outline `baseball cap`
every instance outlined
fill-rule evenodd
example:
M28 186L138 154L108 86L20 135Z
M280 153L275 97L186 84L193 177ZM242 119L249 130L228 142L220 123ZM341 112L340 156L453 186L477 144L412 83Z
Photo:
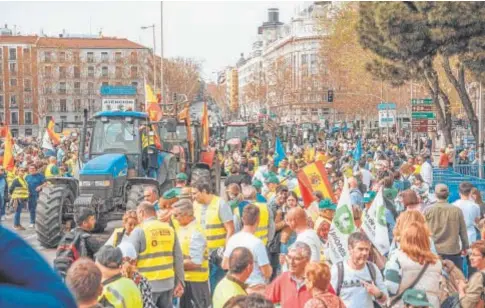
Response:
M123 254L120 248L115 247L108 245L104 245L106 246L101 247L99 251L96 253L95 258L98 263L108 268L115 269L120 267L122 263Z
M326 198L326 199L321 200L318 205L319 209L322 210L323 210L327 209L336 211L336 205L330 199Z
M263 183L260 180L256 179L254 181L253 179L252 186L254 186L255 188L259 188L258 189L263 187Z
M428 300L426 293L422 290L413 289L409 289L404 292L403 296L403 300L404 304L406 304L418 307L432 307L432 305Z
M185 181L189 180L188 179L187 173L186 175L185 173L181 172L180 174L179 172L176 176L176 180Z
M366 192L363 196L363 201L364 203L368 203L372 201L373 201L376 196L376 192L374 191L370 191Z

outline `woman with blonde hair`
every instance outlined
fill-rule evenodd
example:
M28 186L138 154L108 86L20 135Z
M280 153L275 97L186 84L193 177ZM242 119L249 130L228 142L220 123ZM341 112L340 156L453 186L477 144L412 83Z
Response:
M138 224L138 220L137 215L135 210L127 210L123 216L122 221L122 228L116 228L108 240L104 245L110 245L116 248L121 243L127 241L129 236L133 230Z
M440 283L442 264L438 256L431 251L429 236L429 231L425 224L415 221L408 224L405 228L401 230L399 238L399 246L390 256L386 264L384 272L386 286L390 295L388 307L405 307L401 297L405 291L411 288L424 291L434 307L439 307Z
M328 291L331 277L331 271L329 266L324 263L309 262L305 269L305 285L313 297L305 303L304 308L325 308L329 307L336 308L344 308L346 307L342 299Z
M409 210L400 214L396 222L393 232L393 240L390 248L389 255L391 255L395 250L399 248L400 244L400 240L404 232L406 232L406 228L412 223L418 223L423 225L426 235L429 239L429 243L431 250L434 254L437 254L435 245L431 237L431 233L427 226L426 221L424 215L417 211L409 211Z

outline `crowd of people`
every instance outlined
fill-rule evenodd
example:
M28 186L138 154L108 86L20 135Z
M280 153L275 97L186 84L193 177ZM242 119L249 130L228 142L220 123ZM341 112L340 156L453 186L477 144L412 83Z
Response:
M485 240L480 239L485 235L485 207L479 190L470 183L462 182L459 187L460 200L448 204L450 193L448 186L433 182L433 154L427 145L417 154L405 146L391 141L370 141L341 138L331 142L293 148L282 155L272 150L262 153L255 147L257 141L241 149L231 149L220 158L227 176L222 195L214 194L208 182L189 182L189 178L184 172L177 175L174 188L159 195L157 189L146 187L143 199L135 210L127 210L120 226L105 243L90 235L95 225L96 213L87 207L75 213L76 228L63 237L53 266L69 288L59 287L56 292L70 292L72 296L51 295L63 303L51 307L234 307L289 307L293 308L352 307L482 307L484 303ZM345 259L334 262L329 254L329 234L339 207L338 201L347 188L348 184L353 219L357 230L348 236ZM390 250L382 255L363 230L363 222L375 198L381 191L385 205L385 225L390 241ZM313 191L312 204L305 204L297 178L304 168L317 161L322 161L331 192ZM36 196L29 188L27 198L15 193L22 184L23 170L20 164L16 176L8 190L10 198L26 203ZM51 156L42 174L46 177L59 168L58 157ZM48 184L43 177L34 190ZM50 269L44 269L39 259L39 265L45 275L51 275Z

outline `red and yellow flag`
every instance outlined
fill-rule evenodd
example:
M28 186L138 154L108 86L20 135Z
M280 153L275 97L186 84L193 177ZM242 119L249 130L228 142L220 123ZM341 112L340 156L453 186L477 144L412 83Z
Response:
M321 160L316 162L308 165L298 172L298 181L312 192L320 191L323 194L324 198L329 198L335 202L336 200L332 188L328 179L328 175ZM301 191L302 195L303 198L303 191Z
M298 186L301 199L302 198L305 208L306 208L311 205L311 204L315 199L315 198L311 191L309 187L307 187L299 178L298 180Z
M14 155L13 151L14 147L14 141L8 126L5 127L6 132L5 143L4 151L3 164L4 169L11 172L13 171L15 166L14 159Z
M146 111L147 111L150 121L155 122L156 122L160 121L163 115L162 111L159 105L155 102L149 104Z
M209 125L208 108L206 101L203 106L202 116L201 125L203 138L202 139L202 146L204 147L208 147L209 145L210 131Z
M48 124L47 128L47 132L51 141L52 145L54 145L55 146L60 144L61 142L61 140L59 136L54 130L55 123L53 119L51 119Z

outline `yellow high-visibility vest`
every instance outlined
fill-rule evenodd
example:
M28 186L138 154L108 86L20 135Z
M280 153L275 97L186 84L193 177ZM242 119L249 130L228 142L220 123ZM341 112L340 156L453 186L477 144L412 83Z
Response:
M45 170L45 173L44 174L46 178L49 178L55 176L52 172L52 167L56 165L54 164L48 164Z
M190 249L191 239L194 232L198 232L203 235L204 233L201 227L196 223L198 222L194 222L184 227L177 225L175 229L176 231L177 237L180 243L182 252L185 260L190 258ZM203 257L203 260L200 268L192 270L185 270L185 281L194 282L204 282L208 281L209 275L208 250L206 245Z
M98 300L101 303L106 302L112 306L116 308L124 308L128 307L139 308L143 308L143 302L140 291L135 283L130 279L120 275L113 279L107 279L111 282L103 282L103 292Z
M22 187L16 187L13 192L11 197L13 198L11 199L27 199L29 198L29 194L28 187L27 183L25 179L21 177L16 177L15 179L18 181L21 186Z
M115 228L113 232L114 234L113 238L113 242L111 243L110 243L113 247L117 247L121 242L122 238L120 237L123 237L125 229L123 228ZM119 240L119 243L118 242Z
M143 229L146 241L146 250L140 253L137 262L137 267L140 273L148 279L149 281L166 279L174 277L174 271L173 248L175 240L175 233L173 228L169 224L161 222L155 219L148 221L142 223L139 227Z
M265 245L266 245L268 241L269 219L269 213L267 205L265 203L257 202L253 201L255 202L250 202L250 204L253 204L259 208L260 216L260 218L258 226L254 235L258 238L262 240ZM235 207L232 213L238 217L240 217L240 214L239 207Z
M213 297L213 308L221 308L232 298L239 295L247 295L247 293L243 287L239 284L233 281L227 276L221 280L217 285L214 292Z
M205 221L206 223L205 228L203 228L207 241L207 245L209 249L214 249L222 247L225 245L227 232L222 221L221 221L219 216L220 198L217 196L213 195L210 203L206 211ZM194 203L194 214L196 218L197 223L201 225L201 219L202 207L205 205L202 205L196 201Z
M149 135L148 138L146 134L142 134L142 148L144 148L150 145L154 145L155 144L155 140L153 135Z

